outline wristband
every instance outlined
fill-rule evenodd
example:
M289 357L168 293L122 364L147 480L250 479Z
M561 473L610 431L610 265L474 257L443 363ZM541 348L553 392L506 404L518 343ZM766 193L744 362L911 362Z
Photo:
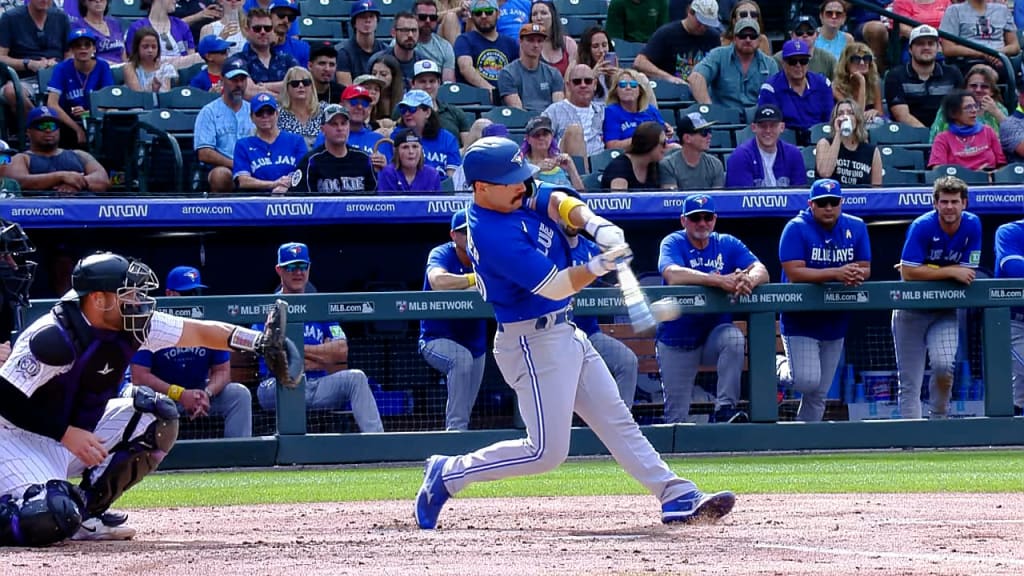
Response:
M573 226L570 220L570 212L577 207L586 205L584 202L577 198L570 196L560 202L558 208L558 212L563 222L568 226Z
M30 63L30 59L26 58L22 60L22 61L25 71L30 71L29 65Z
M257 346L258 339L262 336L262 332L240 327L235 327L231 332L228 343L229 347L235 350L246 351L255 351Z
M184 392L184 388L180 386L176 385L170 385L168 389L167 396L175 401L179 401L183 392Z
M470 287L474 287L477 283L476 273L467 273L465 276L468 282L469 286Z

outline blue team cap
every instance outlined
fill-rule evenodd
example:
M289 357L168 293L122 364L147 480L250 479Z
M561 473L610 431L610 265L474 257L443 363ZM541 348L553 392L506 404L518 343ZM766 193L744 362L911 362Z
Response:
M168 275L166 281L166 288L179 292L189 291L199 288L207 288L209 287L201 283L201 278L198 269L188 266L180 266L171 270Z
M460 209L453 214L451 222L451 231L457 231L468 228L468 215L466 209Z
M39 106L30 111L27 118L27 124L30 128L35 123L41 120L50 119L59 119L59 117L55 110L46 106Z
M225 40L214 34L210 34L201 38L197 50L200 55L204 57L210 53L227 52L231 47L235 46L235 42L230 42Z
M412 90L408 91L398 105L405 105L414 108L421 106L433 108L433 101L429 94L422 90Z
M254 114L267 107L277 110L278 106L276 99L271 95L267 93L261 93L252 98L251 104L251 112Z
M293 10L296 14L300 14L300 8L298 2L295 0L272 0L269 9L271 12L277 9L286 9Z
M308 247L302 243L292 242L281 245L278 250L278 266L283 266L294 263L300 262L308 264L310 261Z
M812 183L810 190L809 197L811 201L821 198L833 197L842 198L842 192L840 183L833 179L818 179Z
M696 194L686 197L684 203L683 216L689 216L698 213L704 212L716 214L714 202L711 196L704 194Z
M242 75L246 76L250 76L246 63L241 57L237 56L228 59L224 64L222 70L222 76L229 79L232 79Z
M352 5L350 12L350 19L360 14L367 13L375 13L379 17L381 13L379 9L375 6L373 2L368 0L363 0Z
M76 28L71 30L67 39L67 44L69 45L80 39L90 39L95 45L98 41L96 36L89 28Z

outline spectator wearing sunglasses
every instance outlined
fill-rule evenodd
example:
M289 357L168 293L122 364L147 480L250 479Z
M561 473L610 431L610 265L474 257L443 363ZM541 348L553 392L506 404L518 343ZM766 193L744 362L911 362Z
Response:
M812 126L827 121L834 104L834 98L829 80L820 74L808 71L810 56L810 46L801 39L787 41L784 45L782 53L783 59L783 70L773 76L762 86L757 105L774 105L779 107L782 111L786 126L796 133L797 144L802 146L810 144L810 130Z
M952 164L975 170L994 170L1006 164L1006 159L998 137L992 128L982 123L979 118L980 107L974 94L965 90L957 90L944 97L942 104L942 114L947 120L949 127L935 138L927 164L929 168L941 165Z
M855 41L853 35L843 30L847 19L846 4L840 0L827 0L821 4L819 16L820 16L822 25L818 32L816 41L818 48L827 51L837 60L841 57L844 50L851 43Z
M604 150L603 130L605 105L594 100L597 81L595 71L585 64L577 64L570 67L566 80L569 92L567 98L548 107L542 115L550 119L559 148L570 155L588 157Z
M718 6L716 0L695 0L691 4L686 18L680 21L670 22L659 27L650 38L634 62L636 69L655 79L681 84L685 84L693 68L712 50L721 46L720 33L721 24L718 19ZM613 28L609 20L609 31Z
M939 29L944 32L980 44L1010 57L1017 55L1021 51L1017 35L1017 28L1009 9L1005 3L988 0L968 0L962 3L950 5L943 15ZM1002 60L943 38L940 41L943 53L948 60L965 74L974 64L983 63L989 64L999 73L1000 83L1006 83L1012 76L1005 70Z
M425 163L438 171L443 179L450 177L462 163L460 148L455 136L441 127L440 120L433 106L433 99L423 90L410 90L404 97L398 106L401 117L400 126L411 130L419 139L424 151ZM392 132L392 139L397 133L400 128L396 128L396 132Z
M368 155L374 169L379 171L390 162L391 151L389 146L380 147L380 152L374 152L378 147L378 142L384 140L384 136L374 130L370 124L371 95L367 87L357 84L346 87L342 94L343 105L347 111L349 130L347 140L347 148L358 150ZM324 145L326 137L322 130L311 148L316 149Z
M106 169L89 153L79 150L67 150L59 147L59 119L56 111L46 106L41 106L30 110L27 119L29 151L14 155L6 169L6 177L16 180L24 191L51 191L63 196L104 192L109 188L110 184Z
M471 0L470 11L474 30L468 30L456 39L454 50L456 56L457 70L456 77L458 81L489 90L492 94L496 91L499 74L504 67L519 57L519 46L516 39L499 33L497 28L498 10L497 0Z
M435 62L440 66L442 82L455 82L455 56L453 46L447 40L437 33L440 16L436 0L416 0L413 9L418 22L417 50L425 59Z
M359 195L372 194L377 186L377 178L370 160L369 154L353 147L349 143L352 123L349 110L342 105L332 104L325 107L322 129L322 145L313 149L298 161L296 172L291 175L291 192L303 194L332 195Z
M700 61L689 76L688 81L694 100L699 103L720 105L741 110L757 104L761 86L779 70L776 60L757 49L762 30L756 19L746 18L738 20L733 29L734 33L732 45L716 48Z
M843 51L832 85L833 96L836 101L847 99L855 101L864 113L864 120L870 124L882 121L882 91L881 80L872 54L869 47L865 43L855 42L848 45Z
M247 18L249 30L249 41L238 55L246 64L251 80L247 93L247 97L260 92L268 92L278 96L284 88L283 79L288 70L299 64L293 56L274 47L273 42L275 38L273 21L270 13L262 9L256 8L249 11Z
M966 77L962 88L972 93L979 107L978 119L983 124L992 128L996 135L1000 135L1000 127L1009 114L1007 110L1003 105L1001 91L998 87L998 73L992 68L986 64L976 64L969 71ZM933 142L938 135L948 129L948 123L944 115L938 114L931 127L931 139Z
M305 141L300 135L282 131L278 127L278 104L274 97L266 93L260 93L251 101L251 111L252 121L256 128L255 135L238 140L235 146L233 158L233 175L238 189L268 192L282 194L288 191L292 184L292 175L299 161L309 151Z
M730 46L734 41L735 25L742 19L752 19L758 22L760 29L764 30L764 23L760 6L753 0L741 0L728 8L728 2L719 2L721 15L723 13L729 17L722 19L727 22L727 26L722 35L722 46ZM757 48L765 54L772 55L771 42L765 34L761 33L758 39Z
M306 140L307 145L311 145L320 133L320 128L323 121L323 113L326 102L320 102L314 89L312 75L305 68L296 66L288 70L284 78L285 88L281 95L278 117L278 126L280 130L300 135Z
M309 45L305 42L298 39L296 35L289 34L289 29L298 19L300 15L300 8L297 0L271 0L270 9L276 39L273 46L277 51L289 54L303 67L308 67L310 55Z
M208 416L224 417L224 438L243 438L252 436L252 394L245 385L231 381L231 352L199 347L173 347L155 351L140 349L131 360L131 382L137 386L146 386L165 395L173 384L185 389L176 402L179 413L193 420ZM202 284L199 270L189 266L178 266L169 272L166 281L166 297L199 296L207 286Z
M833 55L827 50L816 47L815 44L818 37L818 25L813 16L800 15L790 25L791 40L801 40L809 46L811 53L808 71L819 73L828 79L834 78L838 56ZM781 70L783 66L782 52L775 52L774 57Z
M681 139L682 149L677 153L671 153L659 162L659 177L662 188L676 190L703 190L723 188L725 176L724 166L720 160L707 152L711 144L711 127L716 123L707 121L698 111L680 117L678 124L678 133Z
M548 33L543 25L533 23L523 24L519 33L520 45L520 57L503 68L498 77L498 92L504 105L539 114L554 102L564 100L564 80L556 69L541 60L541 55Z
M659 28L668 23L668 0L609 0L605 21L608 33L613 38L618 38L633 42L647 43ZM716 0L694 0L693 4L714 4L714 11L717 19L718 6Z
M603 135L606 149L624 149L628 147L633 133L642 122L653 121L664 127L670 141L674 138L674 130L663 118L652 100L652 91L648 83L637 70L625 69L616 73L606 104L603 128Z
M760 105L755 111L751 127L756 137L739 145L727 159L726 174L726 188L732 189L743 188L781 188L801 186L807 184L807 176L800 148L779 139L786 126L781 111L776 105Z

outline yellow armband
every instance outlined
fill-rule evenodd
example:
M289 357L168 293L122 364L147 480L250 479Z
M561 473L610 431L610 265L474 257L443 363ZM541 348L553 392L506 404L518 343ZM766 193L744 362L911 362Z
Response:
M170 385L168 389L167 396L175 401L179 401L183 392L184 392L184 388L180 386L176 385Z
M477 284L477 280L476 275L475 273L467 273L465 276L468 282L469 287L473 287Z
M559 202L558 211L563 223L570 227L578 228L570 222L570 212L577 207L586 205L581 199L570 196Z

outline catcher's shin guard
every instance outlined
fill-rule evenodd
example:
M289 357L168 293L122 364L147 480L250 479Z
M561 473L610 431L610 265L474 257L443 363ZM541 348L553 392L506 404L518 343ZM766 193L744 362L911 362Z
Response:
M81 494L76 487L63 480L50 480L45 485L37 484L28 487L20 501L8 495L0 497L0 546L45 546L65 540L75 534L81 525L84 502Z

